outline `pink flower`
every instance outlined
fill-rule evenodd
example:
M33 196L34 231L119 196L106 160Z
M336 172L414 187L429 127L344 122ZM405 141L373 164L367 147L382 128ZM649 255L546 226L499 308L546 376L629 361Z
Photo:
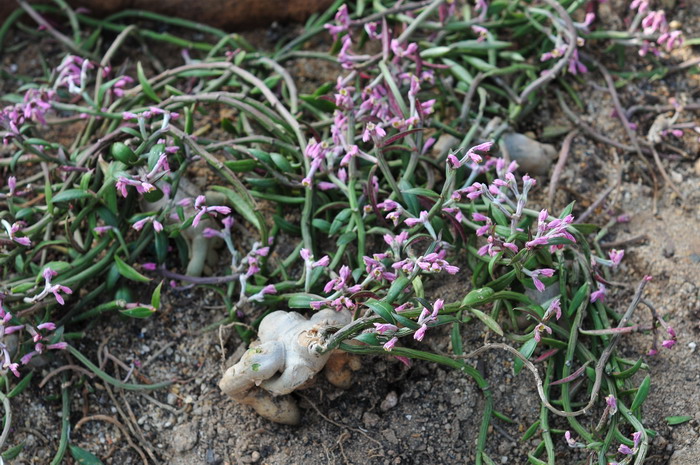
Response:
M671 339L672 340L664 340L661 345L666 348L669 349L673 348L673 347L676 343L676 341Z
M598 286L598 290L590 294L590 302L592 303L598 301L598 300L603 301L605 297L607 289L606 288L602 283L598 283L597 286Z
M543 282L537 277L540 275L547 277L552 277L555 271L555 270L547 268L537 270L533 271L524 270L525 274L531 277L536 288L539 292L543 292L545 290L545 286Z
M394 337L391 339L383 345L383 348L387 351L391 351L394 347L396 344L398 340L398 337Z
M549 306L544 316L545 320L549 319L554 314L558 321L561 317L561 313L562 315L560 304L560 299L557 298L552 301Z
M576 447L576 442L572 437L570 431L567 430L564 435L565 437L565 439L569 447Z
M59 292L63 292L65 294L72 294L72 290L69 288L65 286L59 285L53 285L49 290L55 297L57 302L61 305L65 304L63 297L59 294Z
M427 211L421 211L421 212L418 218L407 218L404 222L407 226L411 227L415 226L419 224L425 224L428 222L428 218L429 214Z
M471 26L472 31L477 35L477 42L482 42L486 40L488 36L488 29L485 28L481 26L476 25L472 25L474 26Z
M616 398L611 394L605 398L606 402L606 403L610 409L610 414L613 414L617 412L617 405Z
M620 250L612 249L609 252L609 257L612 262L612 266L615 267L619 265L621 261L624 256L624 250Z
M424 337L427 330L427 326L428 325L424 324L414 333L414 339L418 341L422 341Z
M14 176L10 176L7 181L8 189L9 190L7 196L11 198L14 194L16 189L16 177Z
M380 139L386 136L386 131L379 125L372 122L368 122L362 135L362 139L365 143L371 139Z
M456 169L460 168L462 164L460 160L452 153L450 153L447 158L448 161L452 169Z
M300 256L306 263L309 268L324 267L328 266L330 263L330 259L327 255L316 261L313 261L313 256L309 250L304 248L300 250Z
M628 455L632 455L636 452L634 450L630 448L626 445L625 444L621 444L618 449L618 452L622 454Z
M205 203L206 199L204 195L201 195L196 198L195 202L194 207L197 212L192 223L193 227L197 227L203 216L207 214L214 216L218 214L227 215L231 213L231 209L226 206L206 206Z
M374 323L375 329L375 330L378 334L382 334L382 335L387 332L394 332L398 330L398 327L392 324L384 323Z
M549 334L552 334L552 329L542 323L539 323L535 328L533 332L534 339L538 342L540 342L541 338L541 333L545 332Z

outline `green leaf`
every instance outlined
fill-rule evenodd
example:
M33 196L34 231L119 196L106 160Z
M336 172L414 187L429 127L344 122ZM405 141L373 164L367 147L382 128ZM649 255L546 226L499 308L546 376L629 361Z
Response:
M410 283L407 277L401 276L394 281L388 291L386 296L385 301L390 303L397 299L403 291Z
M451 48L447 46L438 46L422 50L420 53L421 58L436 58L441 57L448 54L451 50Z
M284 155L277 153L270 153L270 156L275 165L284 173L292 173L293 169L288 159Z
M485 464L486 465L496 465L496 464L484 451L481 456Z
M19 382L10 392L7 396L9 398L15 397L24 391L29 384L35 372L31 371L19 381Z
M458 323L454 323L452 327L451 334L451 340L453 353L458 356L463 354L463 347L461 334L460 330L462 326Z
M250 202L231 189L220 186L212 186L213 190L224 194L228 199L231 206L244 218L254 226L256 227L261 234L263 234L264 224L256 213L254 206Z
M691 416L668 416L670 417L666 417L666 419L667 423L671 426L678 425L689 421L693 419L693 417Z
M11 447L10 447L4 451L1 455L2 459L10 461L16 458L22 451L24 447L24 443L21 443L15 446Z
M533 437L538 430L540 424L540 420L537 420L526 430L521 439L521 443L527 441Z
M161 281L155 289L152 295L151 300L151 305L154 309L158 309L160 308L161 296L161 289L164 281Z
M418 187L411 188L401 191L405 194L410 194L427 197L435 198L439 197L439 194L431 190L424 188Z
M225 161L224 165L232 171L235 172L249 172L255 169L261 165L257 160L251 159L244 159L242 160Z
M601 228L597 225L593 224L575 224L571 226L583 234L591 234L596 232Z
M373 333L363 333L355 337L354 340L356 340L370 345L377 346L381 345L377 337L377 334L372 332Z
M637 373L637 372L641 367L643 363L641 357L633 366L625 370L616 373L616 371L610 374L617 379L626 379L632 376Z
M352 210L349 208L344 208L341 212L337 214L331 225L329 233L331 236L337 233L343 225L345 225L352 213Z
M137 62L137 75L140 85L141 83L143 93L152 100L156 102L161 102L161 100L154 91L152 87L148 81L146 77L142 67L141 62Z
M146 318L150 316L155 313L155 309L151 307L142 306L138 307L132 308L121 310L120 309L120 313L126 316L133 318Z
M76 200L93 197L93 194L79 189L68 189L64 191L57 194L53 198L53 203L63 202L67 202Z
M631 405L630 410L633 411L639 408L643 403L646 399L648 395L650 387L651 379L649 375L647 375L642 382L639 387Z
M305 293L299 293L297 294L292 294L288 301L289 308L307 309L310 308L310 303L314 301L319 301L326 300L322 297L317 295Z
M138 158L131 148L122 142L116 142L110 147L110 152L113 158L127 165L132 165L138 161Z
M492 65L484 60L473 56L463 55L462 59L475 68L480 71L485 71L483 72L491 71L497 69L494 65Z
M71 454L78 464L85 465L103 465L103 463L93 454L77 446L70 444L70 450Z
M469 308L470 312L472 313L489 328L500 336L504 335L503 331L496 321L488 315L484 313L479 310L473 308Z
M150 282L151 279L143 275L126 263L120 258L116 254L114 257L115 264L118 270L119 274L128 279L139 282Z
M331 113L338 108L335 103L323 98L316 98L312 96L306 95L300 95L299 98L303 101L307 103L317 109L323 112Z
M494 294L494 290L488 287L483 287L485 288L475 289L469 292L465 297L461 303L461 306L464 307L474 306L481 303L485 301Z
M356 239L357 235L357 233L352 231L343 234L338 238L337 243L338 246L346 245L352 242Z
M573 211L573 208L575 204L575 201L573 201L564 208L559 217L561 219L565 218L568 215Z
M537 345L537 341L533 338L523 344L519 350L520 353L527 358L530 358L534 352ZM518 375L524 365L522 360L520 358L516 358L514 362L514 374Z
M570 317L572 315L576 312L580 305L582 304L588 293L589 285L588 283L584 283L578 290L571 301L566 311L566 315Z
M364 304L371 309L384 320L388 323L396 324L396 320L394 317L395 312L393 307L389 304L385 302L376 300L374 299L370 299Z

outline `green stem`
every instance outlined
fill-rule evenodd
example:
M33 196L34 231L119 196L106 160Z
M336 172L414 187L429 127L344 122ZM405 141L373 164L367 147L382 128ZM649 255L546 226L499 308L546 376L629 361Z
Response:
M174 381L168 381L146 385L142 384L125 383L111 376L103 371L94 364L86 357L74 347L69 345L66 349L82 363L104 381L109 383L118 388L129 390L157 390L172 385Z

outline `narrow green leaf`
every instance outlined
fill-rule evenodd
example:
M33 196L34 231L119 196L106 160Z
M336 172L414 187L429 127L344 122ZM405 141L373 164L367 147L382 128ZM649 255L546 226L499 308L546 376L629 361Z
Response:
M151 300L151 305L154 309L158 309L160 308L161 296L161 289L164 281L161 281L155 289L152 295Z
M427 197L434 198L439 197L439 194L431 190L424 188L419 187L410 188L405 190L402 189L402 193L406 194L410 194Z
M146 77L142 67L141 62L137 62L137 75L140 85L141 83L143 93L152 100L159 103L161 100L154 91L147 78Z
M19 381L19 382L10 392L7 396L8 398L12 398L18 395L24 391L31 381L35 372L31 371Z
M155 309L151 307L141 306L139 307L132 308L121 310L120 309L120 313L126 316L133 318L140 318L140 319L149 317L155 313Z
M493 289L486 287L484 287L479 289L475 289L469 292L465 297L461 303L461 306L464 307L474 306L483 302L493 295L494 293Z
M310 308L310 303L314 301L321 301L325 299L320 296L312 294L301 293L291 295L288 301L288 306L291 308L306 309Z
M264 225L256 213L254 207L250 202L231 189L220 186L212 186L213 190L224 194L228 199L231 206L242 216L255 227L262 234Z
M577 291L566 310L566 313L569 317L574 314L587 296L589 287L588 283L584 283Z
M637 372L641 367L643 363L641 357L633 366L625 370L618 372L614 372L610 374L617 379L626 379L632 376L637 373Z
M392 324L396 324L396 320L394 317L395 312L392 306L386 302L380 301L374 299L370 299L364 304L371 309L385 321Z
M533 437L538 430L540 424L540 420L537 420L526 430L521 439L521 443L527 441Z
M668 416L670 417L666 417L666 419L667 423L671 426L678 425L689 421L693 419L693 417L691 416Z
M463 354L463 347L461 333L460 329L461 327L460 323L454 323L452 327L451 333L451 337L452 349L453 353L458 356Z
M387 293L385 300L387 302L392 302L398 298L403 291L411 282L404 276L400 276L393 282Z
M93 454L77 446L70 444L70 453L79 465L103 465L103 463Z
M81 199L93 197L93 194L79 189L68 189L64 191L57 194L53 197L53 203L63 202L67 202Z
M2 459L10 461L16 458L22 451L25 445L23 442L15 446L13 446L5 450L1 455Z
M500 336L504 335L503 331L496 321L488 315L481 311L470 307L469 311L473 314L489 328Z
M116 254L114 257L115 264L120 275L128 279L139 282L150 282L150 278L143 275L126 263L120 258Z
M537 341L533 338L523 344L519 350L520 353L524 356L529 359L532 355L534 351L537 346ZM514 362L514 374L518 374L522 369L524 365L520 358L516 358Z
M640 407L646 399L648 395L650 387L651 379L649 375L647 375L642 382L639 387L631 405L630 410L634 411Z

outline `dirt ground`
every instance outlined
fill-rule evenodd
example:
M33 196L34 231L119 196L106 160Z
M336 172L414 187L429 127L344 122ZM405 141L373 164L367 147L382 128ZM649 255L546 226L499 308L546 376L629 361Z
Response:
M222 395L217 386L225 359L241 344L235 336L228 338L223 356L217 331L201 333L200 329L224 317L224 308L213 292L164 291L162 312L145 321L111 318L102 325L103 330L77 346L93 361L106 356L106 369L122 379L128 370L114 366L111 356L129 366L140 362L139 381L178 380L169 390L141 393L110 389L95 378L84 382L72 374L71 424L82 421L70 434L71 442L90 451L107 464L129 465L154 459L167 464L399 464L472 463L483 404L481 393L471 380L434 364L417 361L410 368L390 357L366 357L351 389L341 391L320 378L314 386L295 395L303 408L302 424L295 427L272 424ZM576 199L575 214L581 214L602 191L622 177L607 199L589 220L602 225L613 215L628 214L631 222L615 226L602 243L619 243L627 251L611 297L617 309L624 309L638 281L647 273L655 277L647 288L647 295L678 333L679 345L647 359L653 383L645 409L646 426L657 431L646 464L692 465L700 462L700 351L695 348L700 339L700 167L697 136L687 135L684 140L673 143L689 156L670 151L662 153L663 162L674 184L686 197L684 202L667 186L660 189L656 212L647 169L633 154L624 154L582 136L575 137L555 201L556 210ZM514 377L511 358L499 353L488 353L474 362L493 388L496 409L514 421L493 420L487 451L496 464L526 464L527 454L536 447L538 440L522 443L519 439L541 412L533 380L526 371ZM56 376L41 390L37 383L13 401L15 416L10 444L24 442L25 447L13 464L46 464L53 456L58 445L61 417L61 376ZM580 87L588 103L583 119L611 138L628 143L618 120L611 117L613 106L600 75ZM662 82L620 90L624 107L652 97L658 101L680 94L697 101L698 78L678 72ZM455 300L462 295L470 277L463 271L444 282L430 284L425 297ZM648 351L651 336L635 334L625 337L621 351L632 359ZM545 124L567 123L554 102L546 103L532 128L523 128L535 132ZM567 449L557 434L557 463L584 463L586 457ZM486 336L478 328L464 328L464 350L478 348ZM436 331L426 338L426 343L439 352L449 350L449 333ZM541 178L534 200L544 204L549 176ZM694 420L677 426L667 426L666 416L690 415ZM34 380L40 380L61 363L57 361L37 371ZM635 322L651 322L649 314L638 309ZM635 118L640 125L650 125L655 113ZM291 71L303 77L305 65L291 65ZM553 420L553 428L567 429L565 421ZM597 422L595 413L582 421ZM561 139L551 141L559 150ZM74 463L69 455L63 462Z

